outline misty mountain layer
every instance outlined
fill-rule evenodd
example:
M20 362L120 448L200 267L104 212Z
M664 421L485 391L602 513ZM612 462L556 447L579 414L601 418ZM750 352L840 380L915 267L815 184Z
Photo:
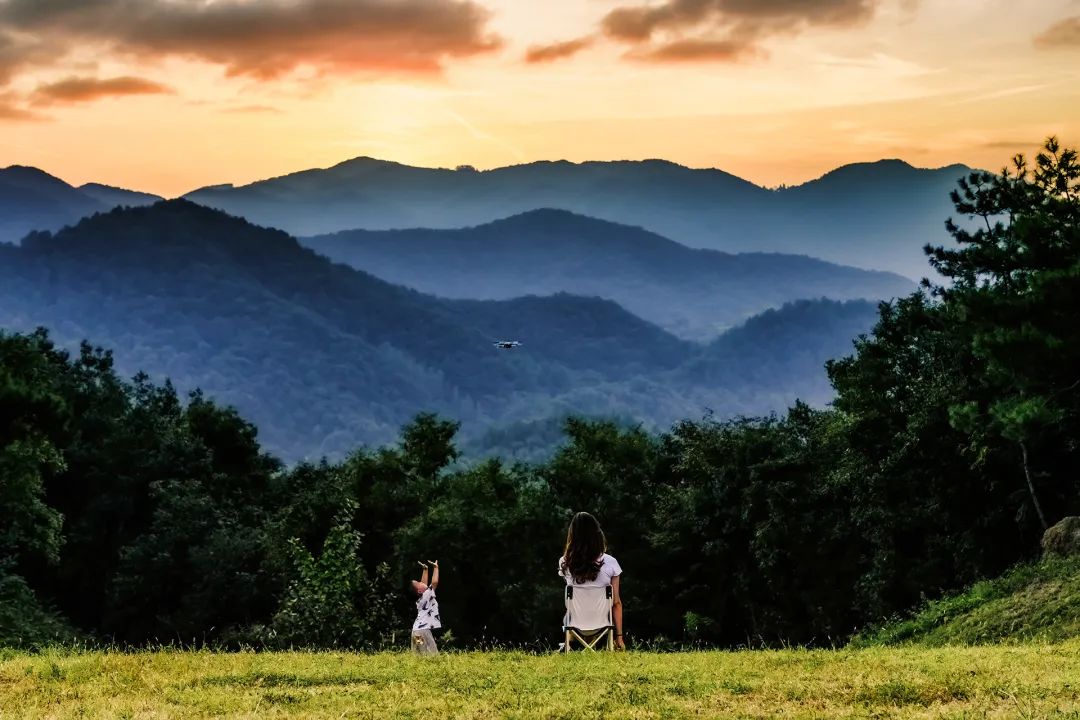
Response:
M21 246L0 246L0 328L22 331L45 325L66 345L86 339L113 349L121 371L171 377L181 390L201 389L236 408L258 425L267 448L289 459L341 454L358 445L389 441L403 422L425 409L464 421L466 436L506 423L525 423L572 413L623 417L659 426L712 410L721 415L756 414L782 409L798 397L819 405L832 397L821 363L850 349L852 337L872 326L876 309L868 302L804 301L767 313L703 346L681 340L608 300L562 295L496 301L444 300L399 287L321 257L281 231L268 230L188 202L175 201L99 214L59 233L30 235ZM526 344L516 351L498 351L491 342L510 334Z
M797 299L826 297L838 300L861 299L881 300L907 294L915 288L911 280L895 274L845 267L802 256L757 253L731 254L710 250L692 249L643 230L555 210L538 210L478 227L456 230L352 231L301 239L302 243L333 259L393 282L447 298L506 299L530 294L548 295L560 292L605 298L685 339L707 340L759 313Z
M418 168L360 157L327 169L309 170L240 187L220 186L193 191L187 198L298 235L318 235L353 229L462 228L541 208L555 208L643 228L685 245L729 252L777 252L799 254L863 268L892 271L917 280L928 272L922 246L949 242L944 221L955 213L947 194L969 169L958 164L934 170L918 169L897 160L845 166L803 185L779 190L764 189L720 170L691 169L665 161L621 162L540 162L486 171Z
M28 233L35 230L54 231L71 224L92 213L105 211L120 205L144 205L159 201L159 197L98 184L89 184L77 188L36 168L21 166L0 167L0 243L17 243Z

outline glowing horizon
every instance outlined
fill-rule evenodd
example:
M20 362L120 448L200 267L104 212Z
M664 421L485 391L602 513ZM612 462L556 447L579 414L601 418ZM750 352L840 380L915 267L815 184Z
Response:
M1080 2L1076 0L775 0L765 4L731 0L551 0L543 5L499 0L0 0L0 166L31 164L76 185L97 182L173 197L206 185L243 184L365 156L421 167L469 165L484 169L537 161L667 160L690 167L719 169L765 187L800 184L842 165L896 158L921 168L960 164L997 170L1016 152L1031 153L1048 134L1074 146L1080 139Z

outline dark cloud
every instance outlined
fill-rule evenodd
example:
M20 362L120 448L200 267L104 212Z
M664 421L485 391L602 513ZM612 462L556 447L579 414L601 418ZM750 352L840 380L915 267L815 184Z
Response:
M758 44L767 37L797 32L811 26L840 27L867 21L884 0L667 0L659 5L624 6L613 9L601 21L601 30L607 37L632 46L628 57L661 61L711 60L730 61L763 55ZM916 0L898 0L908 5Z
M172 93L171 89L158 83L137 77L120 77L105 79L73 77L61 81L39 86L33 94L33 101L37 104L72 103L88 102L107 97Z
M718 0L669 0L665 4L657 6L627 7L616 8L607 14L602 21L602 27L605 33L614 38L630 42L646 41L658 30L683 28L701 23L717 10Z
M723 40L685 39L660 45L641 52L631 52L630 58L658 61L713 61L734 62L761 55L761 51L751 43Z
M668 0L661 5L617 8L608 13L602 24L606 33L617 39L632 42L648 40L657 32L670 31L727 29L736 26L761 32L786 31L804 25L847 25L867 19L872 15L879 0Z
M49 48L43 43L28 35L6 32L0 25L0 86L7 84L18 71L27 66L48 63L54 56L54 50Z
M1057 47L1067 47L1080 48L1080 15L1061 20L1048 28L1035 38L1035 44L1040 47L1048 48Z
M403 71L428 72L438 71L447 58L471 56L499 47L500 39L485 30L490 12L472 0L217 0L210 2L199 0L0 0L0 30L29 34L41 40L72 47L80 43L102 45L119 53L148 58L179 55L225 65L228 74L272 78L306 65L325 72Z
M572 56L591 45L595 41L591 35L567 41L547 45L530 47L526 55L526 61L530 63L547 62Z

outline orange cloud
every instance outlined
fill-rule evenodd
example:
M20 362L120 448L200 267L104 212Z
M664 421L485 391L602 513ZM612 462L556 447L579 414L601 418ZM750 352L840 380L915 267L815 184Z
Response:
M26 106L25 98L21 97L13 92L0 91L0 123L39 121L51 119L48 116L41 114Z
M1 99L0 100L0 121L37 121L47 119L38 113L22 108Z
M33 94L33 101L38 104L89 102L108 97L154 94L165 94L173 92L170 88L155 82L135 77L120 77L104 79L73 77L57 82L39 86Z
M367 71L436 72L447 58L471 56L498 48L502 40L486 31L489 11L470 0L218 0L212 3L187 0L8 0L0 3L0 32L27 34L55 46L70 48L80 44L103 45L118 53L148 58L171 56L189 57L223 65L230 76L244 75L264 79L277 77L305 65L323 72L353 73Z
M526 56L526 61L530 63L547 62L572 56L591 45L594 41L594 37L586 36L577 39L546 45L529 47Z
M1061 20L1048 28L1035 38L1035 44L1040 47L1048 48L1057 47L1075 47L1080 48L1080 15Z
M251 104L239 106L223 108L221 112L237 114L278 114L282 111L273 106L260 104Z

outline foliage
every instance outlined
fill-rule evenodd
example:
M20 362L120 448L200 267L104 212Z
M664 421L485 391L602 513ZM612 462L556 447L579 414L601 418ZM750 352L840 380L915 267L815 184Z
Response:
M361 534L351 528L349 514L339 516L324 541L321 554L315 558L296 537L291 539L288 546L292 561L294 578L287 587L279 608L272 619L268 643L281 647L309 646L326 648L380 646L388 629L394 626L387 565L379 564L374 578L369 578L359 560Z
M41 379L47 371L49 345L44 335L10 336L0 332L0 511L0 645L33 646L68 636L69 630L61 619L41 605L21 574L57 562L62 544L62 515L45 501L45 484L48 478L64 469L64 460L54 443L57 432L64 426L68 409L52 384Z
M1062 487L1052 479L1047 483L1035 482L1043 476L1056 474L1064 457L1075 474L1078 395L1080 391L1080 330L1076 322L1076 310L1080 305L1080 167L1075 150L1063 149L1056 138L1049 138L1032 169L1021 155L998 176L974 172L952 195L959 211L984 221L973 232L950 223L958 248L928 248L932 264L953 283L931 289L944 305L957 310L969 335L969 352L983 367L981 392L972 392L951 408L953 425L991 445L997 439L1015 444L1026 481L1030 502L1044 530L1050 525L1039 498L1046 493L1055 502L1063 491L1075 493L1076 485Z
M66 408L53 386L39 379L47 369L47 361L42 352L51 349L43 334L28 337L8 336L0 331L0 434L0 505L5 511L5 522L0 534L0 560L36 556L49 560L55 559L59 550L61 517L44 500L44 480L47 475L63 469L64 463L49 434L64 425Z
M10 572L8 568L0 564L0 647L39 648L78 640L78 634L55 612L42 606L23 578Z

